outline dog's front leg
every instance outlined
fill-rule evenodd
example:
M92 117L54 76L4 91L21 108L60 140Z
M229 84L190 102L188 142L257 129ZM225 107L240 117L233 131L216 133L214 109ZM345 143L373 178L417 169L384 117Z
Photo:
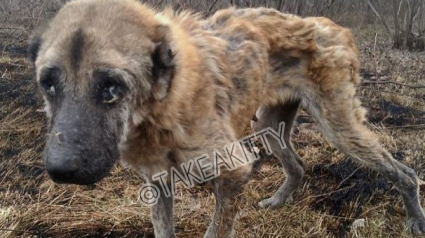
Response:
M228 172L213 180L213 192L215 196L216 202L214 217L209 226L204 238L229 238L233 236L233 227L238 210L242 200L241 194L243 190L243 186L246 182L252 166L249 164L233 171Z
M151 206L151 219L153 224L155 236L157 238L171 238L175 237L173 217L173 207L174 199L172 193L168 198L164 193L161 188L160 190L158 199L156 204ZM160 187L158 184L157 186L159 189Z

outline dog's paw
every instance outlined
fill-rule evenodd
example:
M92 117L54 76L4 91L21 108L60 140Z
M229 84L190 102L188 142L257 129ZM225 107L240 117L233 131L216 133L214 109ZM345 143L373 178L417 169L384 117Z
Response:
M414 218L409 218L407 221L407 226L410 232L414 235L424 235L425 233L425 221L423 220L418 219Z
M285 197L273 196L270 198L263 200L262 201L258 203L258 206L263 209L265 208L269 208L274 209L279 207L283 205L284 204L289 204L293 202L293 198L292 195L290 195Z

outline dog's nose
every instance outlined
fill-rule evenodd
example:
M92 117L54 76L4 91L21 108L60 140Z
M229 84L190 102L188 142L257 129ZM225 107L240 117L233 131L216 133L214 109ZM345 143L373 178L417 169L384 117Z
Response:
M69 183L69 182L74 180L75 173L76 175L79 170L79 166L75 163L71 162L52 162L52 160L47 159L46 162L46 169L48 173L52 180L58 183Z

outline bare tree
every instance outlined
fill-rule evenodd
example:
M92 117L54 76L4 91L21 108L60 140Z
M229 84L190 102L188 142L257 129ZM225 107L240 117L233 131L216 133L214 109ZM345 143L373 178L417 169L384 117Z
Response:
M375 15L384 26L389 35L393 41L394 47L406 49L424 49L425 23L425 0L366 0L362 1L344 0L213 0L209 1L189 0L138 0L158 9L162 9L169 6L177 10L191 10L195 12L200 12L205 16L211 15L218 10L232 6L240 8L253 7L266 7L278 9L280 11L305 16L325 16L345 26L357 27L363 24L372 23L376 20ZM70 0L28 0L24 1L12 0L0 0L0 51L8 46L24 43L27 39L30 32L36 27L46 20L52 17L55 13L63 4Z
M425 51L424 42L425 30L424 23L425 19L424 18L424 4L425 0L390 0L392 1L384 0L377 0L373 1L369 0L364 0L369 6L384 26L388 34L392 39L394 48L400 49L417 50ZM392 15L392 17L385 17L385 15ZM389 14L385 13L389 10Z

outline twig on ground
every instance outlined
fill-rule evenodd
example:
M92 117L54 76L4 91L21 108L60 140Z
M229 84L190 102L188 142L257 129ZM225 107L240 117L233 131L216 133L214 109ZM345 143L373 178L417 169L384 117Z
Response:
M7 68L2 75L1 78L4 79L6 74L8 70Z
M381 204L377 206L373 207L372 208L365 211L359 215L359 217L363 217L367 215L366 214L370 212L379 208L387 206L389 203L390 205L390 202L386 202L383 204Z
M36 234L36 233L29 231L20 230L12 229L0 228L0 231L14 232L27 233L32 234Z
M373 50L373 56L372 54L373 58L375 75L376 82L380 81L379 80L378 65L376 51L376 47L377 43L378 33L375 33L375 36Z
M378 81L363 80L362 83L363 84L393 84L407 87L412 88L418 89L419 88L425 88L425 85L420 85L416 86L414 85L410 85L393 81L380 81L376 80Z
M5 53L7 48L8 47L12 45L21 43L26 41L26 39L20 39L22 40L18 40L7 44L3 47L1 54L2 57L5 57Z
M397 126L385 127L389 129L405 128L410 128L421 129L425 129L425 124L419 124L417 125L407 125Z
M417 102L415 103L425 104L425 100L424 100L425 98L411 96L405 95L401 93L390 91L382 91L382 93L390 94L395 95L401 97L407 98L412 101ZM364 100L366 100L365 97L360 97Z
M361 166L356 169L348 176L342 181L341 181L337 187L338 188L340 188L345 181L346 181L354 175L359 169L364 168Z

